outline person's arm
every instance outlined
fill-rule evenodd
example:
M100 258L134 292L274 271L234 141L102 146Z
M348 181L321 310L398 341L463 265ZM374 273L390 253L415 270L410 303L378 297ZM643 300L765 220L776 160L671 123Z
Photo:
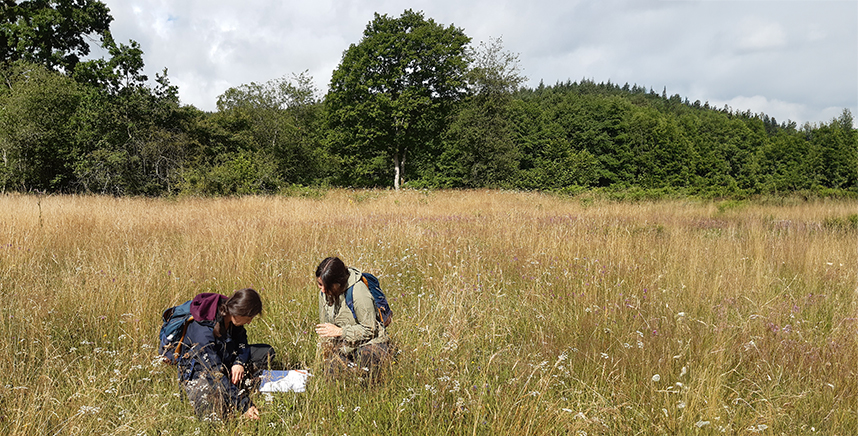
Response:
M195 321L188 326L185 342L190 347L190 354L201 368L199 369L210 373L213 380L218 380L217 373L223 374L224 366L223 360L214 347L215 339L212 327ZM247 392L224 378L220 383L224 391L236 409L244 414L253 404L247 394Z
M235 359L230 369L230 379L233 385L238 385L244 376L246 367L250 360L250 349L248 345L246 330L243 326L232 326L230 335L235 344L237 349Z
M259 418L259 413L258 409L254 406L250 406L247 411L243 414L243 416L249 419L258 420Z
M377 326L375 311L375 304L372 296L366 285L362 282L359 282L354 285L352 294L353 298L354 316L344 302L340 315L345 315L350 317L351 322L341 324L342 331L341 338L345 341L351 343L359 343L367 341L373 338L376 334ZM355 316L357 319L355 323Z
M223 362L220 355L219 356L214 347L215 339L212 327L193 320L188 326L184 342L188 349L190 355L199 367L198 369L210 372L220 372L223 366Z

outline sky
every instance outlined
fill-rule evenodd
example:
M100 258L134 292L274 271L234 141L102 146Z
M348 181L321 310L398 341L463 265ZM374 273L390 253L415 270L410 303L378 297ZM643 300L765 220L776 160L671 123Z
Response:
M366 27L376 13L398 18L406 9L419 11L439 24L461 28L474 44L501 38L505 50L518 55L526 87L584 80L636 85L721 108L767 114L779 122L828 123L847 108L858 118L858 0L415 0L410 2L395 0L242 0L102 0L111 9L113 35L118 42L137 41L144 52L145 70L151 79L166 67L171 83L178 86L181 103L209 111L215 111L218 96L228 89L253 82L262 83L307 71L322 95L349 45L359 43Z

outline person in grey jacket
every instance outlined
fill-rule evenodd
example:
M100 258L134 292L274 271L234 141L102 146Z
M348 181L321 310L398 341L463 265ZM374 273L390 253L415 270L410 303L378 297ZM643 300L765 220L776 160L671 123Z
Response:
M367 286L361 279L361 271L352 267L347 267L338 257L328 257L321 262L316 270L316 281L320 290L319 299L319 322L314 330L320 337L329 340L324 346L328 351L324 357L324 370L328 375L337 376L348 370L373 375L380 365L389 359L391 352L388 335L382 322L377 319L374 300ZM352 287L353 304L354 312L346 304L346 292Z

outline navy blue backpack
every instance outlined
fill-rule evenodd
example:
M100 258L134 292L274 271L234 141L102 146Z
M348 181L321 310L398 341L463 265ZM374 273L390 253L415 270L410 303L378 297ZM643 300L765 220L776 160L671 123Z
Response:
M178 359L187 328L193 318L190 313L191 303L191 299L183 304L166 309L162 314L163 324L159 334L160 338L159 354L164 357L167 362L175 364Z
M362 273L361 279L368 288L374 300L376 311L376 318L386 327L391 323L393 314L385 295L381 289L378 279L373 275L369 273ZM353 293L353 286L347 289L345 297L345 301L357 321L357 319L354 308Z

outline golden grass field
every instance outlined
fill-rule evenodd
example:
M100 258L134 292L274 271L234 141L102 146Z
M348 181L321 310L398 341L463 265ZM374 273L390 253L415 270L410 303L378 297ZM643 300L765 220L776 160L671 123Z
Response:
M272 434L321 435L470 434L654 435L669 434L858 435L858 231L855 224L858 207L854 201L707 202L694 200L623 203L591 198L491 191L332 191L318 192L314 198L280 197L146 199L81 196L0 195L0 435ZM266 310L247 329L252 341L273 344L284 367L317 369L317 340L312 330L318 315L313 272L319 261L330 254L379 277L396 314L389 330L401 353L380 384L365 386L311 377L308 392L253 396L261 412L260 421L235 420L219 424L198 423L179 388L174 367L161 363L155 354L161 311L203 292L230 293L245 286L261 292Z

